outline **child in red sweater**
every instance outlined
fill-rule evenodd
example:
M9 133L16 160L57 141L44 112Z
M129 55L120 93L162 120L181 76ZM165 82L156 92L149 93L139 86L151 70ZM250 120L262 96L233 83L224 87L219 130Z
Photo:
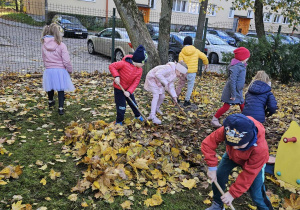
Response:
M230 186L229 191L222 196L214 184L213 185L213 205L205 210L223 210L223 203L230 205L234 199L239 197L245 192L249 191L252 198L259 210L268 210L273 209L271 203L265 193L264 178L264 173L265 165L269 158L268 146L265 137L265 130L262 124L251 117L247 117L242 114L234 114L227 117L224 122L224 126L218 129L205 138L201 145L201 150L205 157L205 160L208 166L208 170L207 174L213 183L216 180L224 191L225 187L232 169L238 166L242 167L242 171L238 176L235 182ZM218 164L218 159L216 156L216 147L224 140L226 144L226 151L219 165Z
M114 93L117 112L116 124L122 125L126 109L126 100L129 105L134 113L136 118L143 122L144 119L134 105L130 102L129 97L132 99L135 104L137 104L135 100L133 92L137 87L140 81L142 74L143 69L142 68L148 57L144 47L140 44L135 51L133 55L128 55L123 58L122 61L116 62L109 65L109 69L111 73L114 78ZM124 94L118 84L119 84L124 88L125 92Z

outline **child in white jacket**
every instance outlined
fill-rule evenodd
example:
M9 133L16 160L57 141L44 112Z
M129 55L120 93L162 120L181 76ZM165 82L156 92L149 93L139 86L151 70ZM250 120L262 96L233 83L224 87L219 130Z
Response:
M151 112L148 118L150 120L156 124L161 124L161 120L156 117L156 112L162 115L162 113L159 108L163 101L165 97L165 89L169 92L173 99L173 100L177 102L177 97L175 89L174 82L178 79L176 78L184 79L187 72L187 65L182 61L179 63L170 62L165 65L160 65L154 68L148 72L144 86L144 89L153 93L153 98L151 104Z

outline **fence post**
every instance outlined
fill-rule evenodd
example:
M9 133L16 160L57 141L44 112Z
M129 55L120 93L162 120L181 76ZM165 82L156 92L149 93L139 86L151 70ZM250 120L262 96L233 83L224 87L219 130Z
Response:
M203 38L200 48L201 46L200 50L203 52L204 52L205 46L206 37L207 29L208 22L208 18L205 19L205 24L203 34ZM200 58L199 60L199 67L198 65L199 76L202 76L202 68L203 62Z
M112 29L112 39L111 54L111 62L113 63L115 59L115 51L114 53L115 45L115 22L116 8L113 8L113 14Z
M45 0L45 23L48 24L48 0Z

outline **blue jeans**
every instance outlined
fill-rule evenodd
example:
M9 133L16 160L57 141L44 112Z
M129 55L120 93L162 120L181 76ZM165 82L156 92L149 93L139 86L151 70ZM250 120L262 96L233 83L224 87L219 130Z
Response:
M187 89L185 99L187 101L189 101L193 90L195 81L196 73L187 73Z
M124 94L123 91L116 88L114 88L114 93L116 106L117 114L116 123L118 123L123 122L126 109L126 100L127 102L134 113L135 115L135 117L139 117L141 115L134 105L131 102ZM134 97L134 94L130 94L130 97L135 104L137 104Z
M255 179L249 189L250 194L253 201L256 205L258 208L258 210L273 210L271 203L266 195L265 191L264 180L264 170L265 166L264 166ZM225 153L222 158L217 170L217 179L219 184L223 190L225 190L225 186L228 181L228 177L233 168L240 166L232 160L230 160L228 155L229 154ZM214 195L213 197L214 201L218 203L219 205L223 207L223 203L221 199L221 194L215 185L213 184L212 186Z

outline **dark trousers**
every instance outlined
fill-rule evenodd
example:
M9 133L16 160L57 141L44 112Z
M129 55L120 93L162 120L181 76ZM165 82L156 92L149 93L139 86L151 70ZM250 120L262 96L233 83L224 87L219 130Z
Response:
M258 210L273 210L271 203L267 196L266 197L264 182L264 166L253 182L250 188L249 189L250 195L253 201L258 208ZM217 180L220 186L224 191L225 189L225 185L227 184L229 175L231 173L232 169L238 166L240 166L230 159L227 153L225 153L222 158L217 170ZM218 203L221 206L223 206L223 203L221 199L221 194L215 185L213 184L212 186L214 195L213 197L214 201Z
M59 103L59 107L63 107L64 103L64 91L58 91L58 97ZM54 94L54 90L49 91L46 93L48 93L48 97L49 101L53 101Z
M117 114L116 123L118 123L123 122L126 109L126 101L134 113L136 118L140 116L140 114L139 112L135 107L130 101L124 94L123 91L116 88L114 88L114 93L116 106ZM137 104L134 97L134 94L130 94L130 97L135 104Z

